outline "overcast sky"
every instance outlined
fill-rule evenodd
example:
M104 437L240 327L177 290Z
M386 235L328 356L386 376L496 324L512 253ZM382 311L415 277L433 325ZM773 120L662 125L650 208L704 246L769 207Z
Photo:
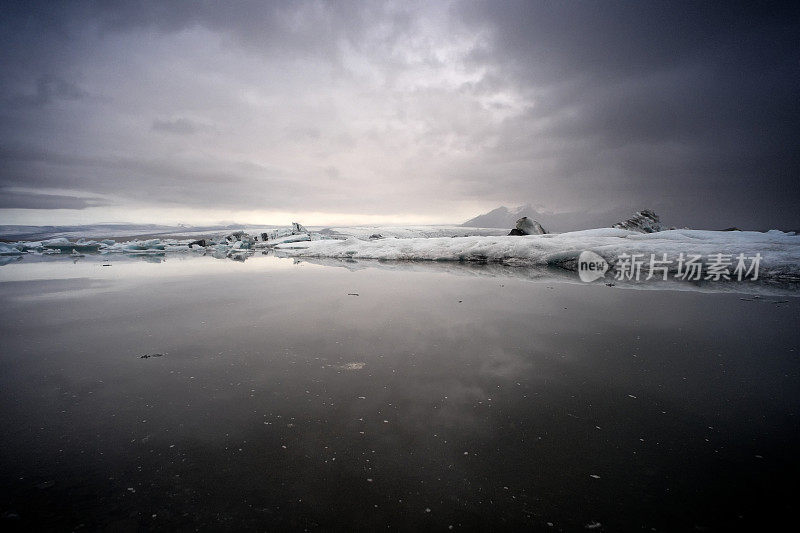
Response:
M387 222L456 223L501 205L534 204L540 211L596 215L600 223L610 213L651 207L670 225L800 229L800 11L794 2L574 2L309 2L127 1L5 2L0 24L0 224L34 224L115 222L210 223L222 221L283 224L295 219L307 224Z

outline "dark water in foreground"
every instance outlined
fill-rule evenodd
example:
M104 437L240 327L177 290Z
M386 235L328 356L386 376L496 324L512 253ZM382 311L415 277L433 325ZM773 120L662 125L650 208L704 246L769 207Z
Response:
M792 523L800 470L798 420L800 404L800 298L742 300L738 294L629 290L590 285L416 271L369 269L354 271L264 257L237 263L206 258L172 259L163 264L120 262L102 268L99 262L13 265L0 268L0 511L4 528L73 530L434 530L651 531L766 529Z

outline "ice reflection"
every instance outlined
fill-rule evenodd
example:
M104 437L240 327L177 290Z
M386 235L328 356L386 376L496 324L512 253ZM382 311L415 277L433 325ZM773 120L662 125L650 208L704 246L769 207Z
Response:
M303 258L302 261L312 264L342 268L354 271L373 268L383 270L425 272L439 272L460 276L506 278L545 283L567 283L581 285L605 285L611 288L649 290L672 290L711 293L739 293L751 295L776 296L800 296L800 282L783 282L775 280L748 280L740 282L730 281L700 281L692 282L670 279L665 281L657 279L646 281L616 280L610 271L605 278L589 284L582 282L575 271L549 266L534 266L497 263L486 263L443 261L392 261L316 258Z
M286 259L279 259L272 256L257 256L258 261L234 261L229 259L218 261L209 256L182 254L132 254L130 255L88 255L75 263L68 257L26 257L22 260L16 259L0 267L0 281L19 281L80 278L127 280L158 277L184 277L232 274L236 272L252 272L291 268L294 262Z
M690 282L677 280L621 281L615 279L612 271L606 277L589 284L581 282L576 272L559 267L448 261L389 261L317 258L290 258L277 256L266 250L261 252L236 254L230 257L224 255L145 253L118 255L86 255L75 260L67 256L17 256L0 258L0 281L13 281L78 278L132 280L140 278L224 275L239 272L262 272L302 267L317 268L343 268L354 272L367 269L419 273L439 273L463 277L511 279L547 284L564 283L579 285L603 285L618 289L657 290L671 290L710 293L736 293L756 297L800 297L800 283L772 280L718 281L700 281Z

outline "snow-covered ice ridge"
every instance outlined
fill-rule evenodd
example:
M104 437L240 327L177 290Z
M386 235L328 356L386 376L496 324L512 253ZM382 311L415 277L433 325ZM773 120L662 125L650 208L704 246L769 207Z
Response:
M642 254L649 260L652 253L660 260L665 253L669 259L676 260L681 253L700 255L704 258L717 254L754 256L761 254L759 277L765 279L800 280L800 236L775 230L764 233L758 232L687 230L671 230L652 233L643 233L623 229L603 228L566 233L523 236L480 236L444 238L377 239L368 241L352 237L339 241L321 241L286 243L276 246L276 253L289 257L423 261L467 261L496 262L508 264L558 266L572 270L577 269L577 258L583 250L595 251L613 266L622 254ZM674 263L670 270L674 271L677 267Z

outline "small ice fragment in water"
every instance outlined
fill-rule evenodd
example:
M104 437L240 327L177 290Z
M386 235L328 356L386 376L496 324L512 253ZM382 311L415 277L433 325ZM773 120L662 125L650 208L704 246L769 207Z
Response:
M593 521L585 526L586 529L596 529L601 527L603 525L599 522Z
M361 370L364 368L365 364L364 362L351 362L340 366L339 368L347 370Z
M634 399L638 398L636 396L630 394L627 396Z
M595 474L592 474L589 476L595 479L600 479L600 476Z
M425 511L426 513L430 513L431 511L431 509L430 508L426 508Z

